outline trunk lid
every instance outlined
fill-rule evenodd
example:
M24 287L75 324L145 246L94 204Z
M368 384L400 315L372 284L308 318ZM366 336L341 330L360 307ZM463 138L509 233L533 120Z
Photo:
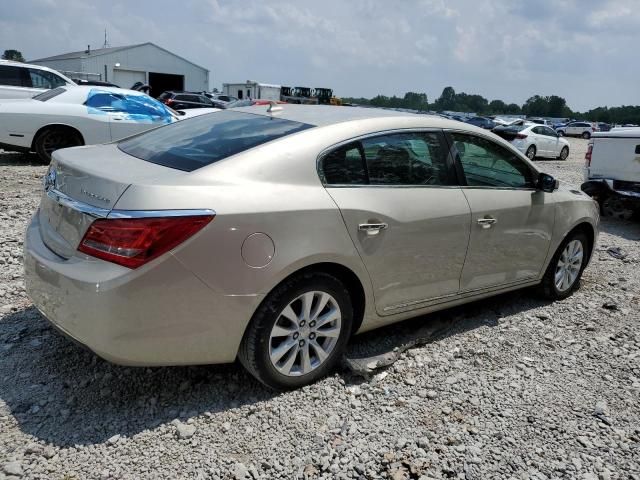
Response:
M137 159L120 151L115 144L97 146L72 148L54 152L51 166L44 181L45 189L38 212L41 236L45 244L54 252L64 258L73 256L89 225L97 218L106 216L120 197L131 184L149 182L168 176L175 176L181 173L155 164Z

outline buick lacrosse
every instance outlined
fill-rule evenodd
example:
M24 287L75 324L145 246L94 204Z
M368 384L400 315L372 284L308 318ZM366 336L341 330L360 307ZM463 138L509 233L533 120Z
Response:
M436 117L381 110L343 107L271 104L217 112L151 130L113 144L56 150L47 175L41 203L27 230L24 255L26 286L34 303L56 328L106 359L119 364L149 366L240 362L258 379L272 388L294 388L315 381L336 366L352 334L522 287L536 286L550 299L563 299L575 290L595 246L599 218L596 204L579 190L561 188L552 176L542 173L509 143L480 128Z

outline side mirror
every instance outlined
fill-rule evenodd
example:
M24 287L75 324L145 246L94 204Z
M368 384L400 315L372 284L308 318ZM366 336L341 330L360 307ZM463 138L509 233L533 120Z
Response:
M559 188L559 181L552 176L548 174L544 173L540 173L538 177L536 188L540 190L550 193Z

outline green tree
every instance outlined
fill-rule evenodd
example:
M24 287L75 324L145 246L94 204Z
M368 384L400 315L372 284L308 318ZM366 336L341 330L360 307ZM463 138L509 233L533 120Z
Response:
M17 50L10 49L6 50L5 50L2 56L2 59L9 60L11 60L21 62L25 62L25 60L21 52Z
M497 114L506 113L507 107L506 103L504 101L495 99L491 101L488 106L488 109L490 113Z
M444 88L442 93L440 97L436 100L435 105L436 109L442 111L447 110L451 110L455 109L456 105L456 93L453 87L449 86Z
M404 108L419 110L428 110L428 99L426 93L406 92L403 100L403 104Z
M547 115L551 117L561 117L565 116L566 110L567 108L565 99L555 95L551 95L553 96L548 97L548 106Z

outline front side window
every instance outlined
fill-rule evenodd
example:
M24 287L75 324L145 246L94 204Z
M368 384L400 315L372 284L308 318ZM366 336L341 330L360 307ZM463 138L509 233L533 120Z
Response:
M34 88L49 89L60 87L66 85L66 81L57 75L51 72L44 70L30 68L28 69L33 89Z
M30 86L27 80L23 74L23 70L26 70L22 67L10 66L0 66L0 85L26 87Z
M313 126L276 117L251 114L228 110L181 121L165 127L148 131L119 143L118 148L128 154L152 163L188 172L198 169L268 142L311 128Z
M366 138L340 147L323 156L320 165L320 176L325 185L384 185L391 186L448 185L452 184L447 163L447 152L442 143L440 134L433 132L412 132L408 133L396 133Z
M486 187L533 188L534 184L532 171L524 161L508 150L490 140L472 135L459 133L452 133L452 138L457 151L466 180L468 186Z

